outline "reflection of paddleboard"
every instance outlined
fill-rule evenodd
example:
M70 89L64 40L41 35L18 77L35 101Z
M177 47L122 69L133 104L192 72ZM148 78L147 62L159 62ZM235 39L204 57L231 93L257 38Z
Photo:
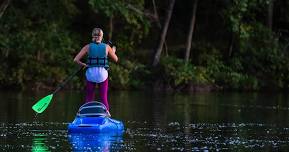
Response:
M107 152L116 150L117 151L121 149L122 138L122 136L116 136L113 134L107 133L87 134L80 134L72 133L68 135L68 137L69 141L72 146L72 150L75 151L92 151Z
M111 118L109 118L106 107L102 103L94 101L86 103L80 107L76 117L72 123L69 123L68 128L68 132L71 133L105 133L122 134L124 130L124 126L122 122Z

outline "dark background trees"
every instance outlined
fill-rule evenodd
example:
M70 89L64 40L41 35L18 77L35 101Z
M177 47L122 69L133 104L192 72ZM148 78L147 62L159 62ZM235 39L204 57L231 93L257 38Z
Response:
M185 0L179 1L167 0L163 1L147 0L134 1L130 0L113 1L109 0L66 0L62 1L50 0L5 0L0 3L0 49L1 53L0 60L0 83L2 88L40 88L53 87L65 78L76 66L71 60L82 46L90 41L90 33L92 28L97 26L103 29L105 33L104 41L111 40L117 45L120 64L111 64L111 87L118 89L140 89L156 85L160 89L189 90L197 90L203 88L210 90L216 89L255 90L271 89L279 90L288 88L289 72L288 48L289 44L289 14L285 11L289 10L289 3L285 0L242 0L238 1L228 0ZM78 75L70 85L71 88L82 88L83 75ZM172 8L170 20L166 19L170 12Z

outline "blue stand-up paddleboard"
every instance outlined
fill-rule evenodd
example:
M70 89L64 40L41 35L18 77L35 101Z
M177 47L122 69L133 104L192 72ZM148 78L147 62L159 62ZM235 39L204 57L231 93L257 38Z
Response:
M106 108L104 104L103 104L99 102L94 101L86 103L80 107L76 117L72 123L69 123L68 128L68 133L86 133L93 134L98 133L105 134L121 135L124 131L124 126L122 122L114 119L110 118Z

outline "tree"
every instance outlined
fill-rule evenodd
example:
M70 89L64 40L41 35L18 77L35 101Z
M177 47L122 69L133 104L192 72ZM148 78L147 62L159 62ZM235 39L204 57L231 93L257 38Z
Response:
M6 0L1 4L0 9L0 20L2 16L10 3L11 0Z
M186 47L185 62L187 63L189 60L191 47L192 39L193 34L195 25L196 16L197 8L198 0L195 0L194 3L192 16L190 24L189 32L187 36L187 43Z
M154 19L156 22L157 26L161 31L162 28L159 17L156 5L155 0L152 0L154 13ZM165 50L167 54L167 45L165 40L164 44Z
M273 20L273 16L274 4L274 0L269 0L268 11L268 19L267 24L269 29L272 30Z
M167 31L170 21L173 10L174 4L175 4L175 0L171 0L170 3L167 13L167 14L164 25L162 31L159 43L157 48L155 52L153 63L152 65L155 66L159 63L160 57L162 51L163 45L164 44L167 33Z

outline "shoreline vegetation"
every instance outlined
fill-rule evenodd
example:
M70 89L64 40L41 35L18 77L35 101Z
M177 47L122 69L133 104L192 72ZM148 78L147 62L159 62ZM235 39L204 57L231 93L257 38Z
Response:
M117 47L117 54L120 60L118 64L110 63L110 89L117 90L155 90L197 92L222 91L288 91L289 85L289 16L286 12L289 8L289 1L276 1L270 0L266 1L246 0L233 1L221 0L216 1L206 0L202 1L194 0L174 1L176 0L157 1L153 0L125 1L95 0L85 0L81 1L69 0L64 1L50 0L21 0L17 1L5 0L0 5L0 89L29 90L49 90L54 89L68 76L76 69L77 65L73 62L73 58L83 45L90 42L90 32L96 26L103 29L105 42L112 41ZM84 70L66 84L65 89L79 90L84 88Z

